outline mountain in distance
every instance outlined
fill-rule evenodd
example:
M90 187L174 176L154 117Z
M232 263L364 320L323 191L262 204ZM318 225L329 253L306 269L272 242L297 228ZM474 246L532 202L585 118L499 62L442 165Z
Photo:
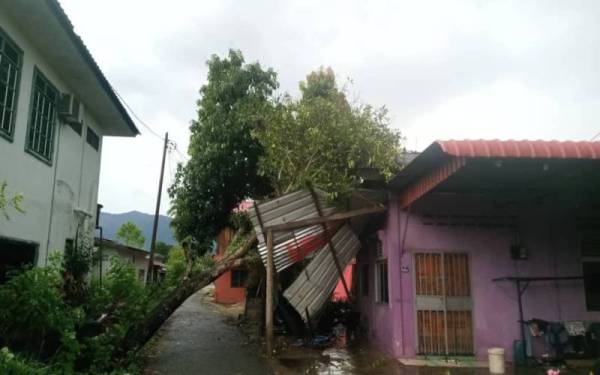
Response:
M103 227L103 238L117 241L116 234L121 225L128 221L133 222L142 232L145 238L144 249L149 250L150 248L154 215L135 211L115 214L106 212L101 212L100 221L99 225ZM171 245L176 243L173 232L170 226L171 218L160 214L158 222L157 237L156 242L161 241L167 244Z

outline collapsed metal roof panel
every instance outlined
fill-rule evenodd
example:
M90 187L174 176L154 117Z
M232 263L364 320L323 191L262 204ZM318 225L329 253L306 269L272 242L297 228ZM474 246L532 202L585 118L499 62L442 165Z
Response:
M289 288L285 290L284 295L289 302L303 318L306 321L308 321L307 312L311 319L317 317L321 311L322 307L326 304L335 288L339 278L334 259L328 244L326 245L316 252L314 257ZM356 255L360 247L360 241L349 225L344 224L332 238L332 243L334 247L336 255L343 270Z
M266 265L267 254L264 227L311 218L320 216L310 190L301 190L264 202L255 204L248 212L259 241L258 249L264 264ZM275 270L280 272L323 246L328 240L322 225L316 225L294 230L275 232L273 234ZM337 210L327 203L324 193L317 190L316 194L324 216L332 215Z

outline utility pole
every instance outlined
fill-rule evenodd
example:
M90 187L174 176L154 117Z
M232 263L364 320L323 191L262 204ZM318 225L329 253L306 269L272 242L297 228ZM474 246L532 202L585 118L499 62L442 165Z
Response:
M160 175L155 214L154 218L150 252L146 277L146 283L154 281L154 257L156 245L156 239L158 223L163 180L166 154L168 147L168 132L166 132L165 135Z

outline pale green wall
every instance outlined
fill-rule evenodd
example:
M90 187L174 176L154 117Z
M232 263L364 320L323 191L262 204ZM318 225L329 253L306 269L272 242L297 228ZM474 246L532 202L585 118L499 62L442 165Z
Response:
M87 223L87 229L90 235L94 227L100 165L100 151L94 149L85 142L85 128L80 137L68 125L56 123L53 162L51 166L37 159L24 151L28 120L33 73L35 65L61 93L73 92L56 73L56 69L48 64L33 43L19 31L20 25L7 18L0 8L0 27L16 42L23 52L14 135L12 143L0 137L0 182L7 181L9 191L22 193L24 197L23 207L26 214L11 212L9 221L0 219L0 236L21 240L35 242L38 246L37 265L44 265L47 261L48 249L63 251L66 238L73 238L77 227L76 210L89 213L90 217ZM102 136L103 132L86 110L86 103L82 103L84 127L91 127L97 135ZM53 182L56 171L56 182L53 196Z

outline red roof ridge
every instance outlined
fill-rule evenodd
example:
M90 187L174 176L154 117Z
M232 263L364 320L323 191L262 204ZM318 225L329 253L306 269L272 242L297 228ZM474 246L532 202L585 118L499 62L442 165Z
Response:
M467 157L488 158L492 157L523 158L578 159L589 159L593 160L600 159L600 141L564 141L552 140L548 141L542 140L501 140L497 139L487 140L482 139L470 140L465 139L461 140L437 140L431 145L435 144L440 148L443 153L453 156L460 157Z

